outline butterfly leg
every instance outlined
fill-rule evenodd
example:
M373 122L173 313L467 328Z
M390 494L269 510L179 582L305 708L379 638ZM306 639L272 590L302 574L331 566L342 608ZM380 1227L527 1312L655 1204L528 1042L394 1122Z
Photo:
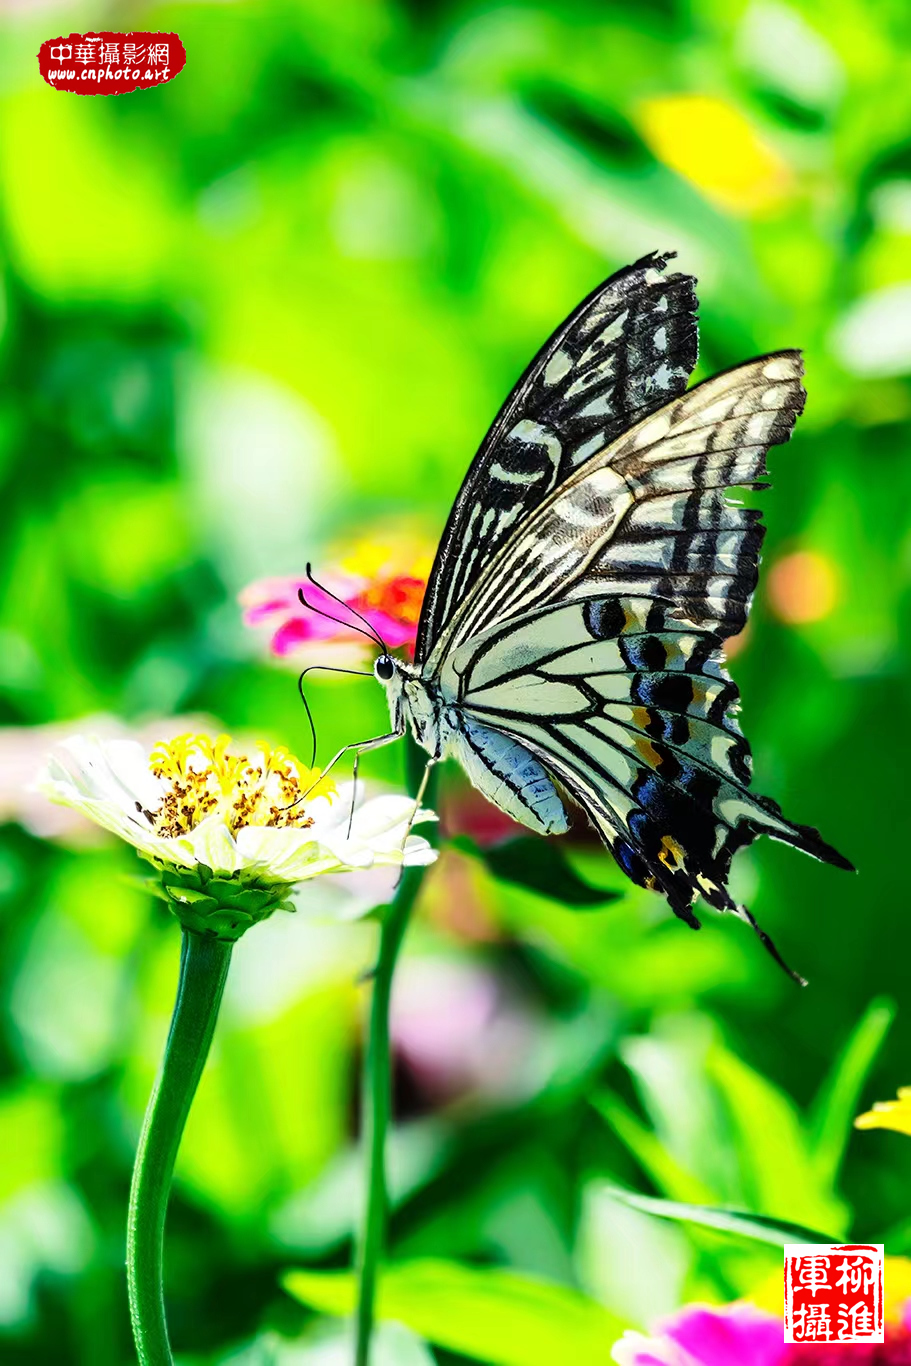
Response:
M322 778L349 752L354 751L356 756L367 751L380 748L401 738L405 732L403 727L386 734L363 741L350 743L340 748L321 772Z
M409 818L402 844L402 863L400 867L398 878L395 885L397 890L402 878L405 866L404 855L405 849L426 792L432 768L439 760L431 756L426 762L421 780L415 797L413 810Z
M357 775L357 761L361 752L379 748L391 743L402 737L405 732L403 727L386 734L363 741L350 743L339 749L322 771L317 781L321 781L340 760L350 751L355 751L354 779ZM315 781L291 806L295 805L304 800L316 785ZM352 801L352 815L349 821L349 834L353 813L353 799Z
M348 825L347 827L346 838L350 839L352 831L353 823L359 767L360 752L355 750L353 759L352 772L352 791Z

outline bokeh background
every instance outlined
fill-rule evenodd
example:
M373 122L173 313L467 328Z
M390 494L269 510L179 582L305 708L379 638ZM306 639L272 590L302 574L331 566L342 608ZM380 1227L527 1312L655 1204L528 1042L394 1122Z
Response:
M608 273L652 249L672 249L701 283L701 375L781 345L805 348L809 402L791 445L772 451L764 572L749 628L732 657L759 786L857 862L852 877L765 842L739 855L735 886L811 985L799 992L744 927L709 913L696 936L577 831L568 856L582 876L623 896L580 909L512 881L465 836L428 879L403 964L396 1004L397 1079L392 1256L437 1259L431 1327L401 1291L397 1315L435 1345L392 1334L388 1361L538 1365L544 1337L509 1319L508 1285L467 1307L451 1263L539 1276L628 1324L643 1325L689 1298L729 1299L775 1275L780 1250L651 1218L611 1197L611 1182L654 1195L733 1205L911 1249L911 1145L896 1133L849 1133L856 1110L910 1080L907 763L911 469L911 15L902 0L719 0L513 4L361 0L89 5L0 3L0 507L0 763L0 1358L17 1366L120 1366L132 1359L123 1279L124 1217L133 1146L165 1032L177 970L178 927L132 883L133 857L52 812L24 788L55 735L122 724L154 736L188 714L308 750L294 676L242 622L236 594L253 579L331 562L347 544L436 538L471 455L510 384L554 324ZM215 1049L181 1155L168 1232L168 1292L175 1348L186 1363L329 1361L314 1310L281 1289L285 1269L347 1267L356 1205L356 1076L371 925L322 923L315 912L259 927L240 945ZM186 70L168 86L117 98L78 98L42 84L35 55L43 39L84 29L178 31L188 52ZM367 680L313 684L321 752L383 728L383 696ZM485 823L452 774L445 777L465 833ZM366 760L373 779L400 782L401 754L389 749ZM566 1361L607 1360L608 1327L596 1352L566 1343ZM892 1012L896 1019L860 1096L858 1090Z

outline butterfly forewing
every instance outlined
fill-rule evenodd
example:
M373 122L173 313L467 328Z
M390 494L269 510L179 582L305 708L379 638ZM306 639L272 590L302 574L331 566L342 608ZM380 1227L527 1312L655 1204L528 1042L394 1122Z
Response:
M518 526L594 452L608 446L619 434L684 390L697 356L696 301L692 276L663 273L671 255L651 255L615 274L578 307L530 364L496 418L469 470L442 537L421 615L415 658L424 662L451 616L496 553Z
M783 352L753 361L693 388L590 457L545 499L496 555L445 631L430 663L500 620L514 617L551 602L615 592L662 598L693 622L723 637L742 630L757 577L762 531L757 511L731 505L723 495L726 485L757 483L766 472L765 457L771 444L787 439L804 402L801 358L798 352Z

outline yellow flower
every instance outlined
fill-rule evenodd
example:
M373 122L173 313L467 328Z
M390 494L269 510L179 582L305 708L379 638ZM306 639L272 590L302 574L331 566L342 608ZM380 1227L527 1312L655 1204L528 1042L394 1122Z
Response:
M774 149L767 144L739 109L716 96L687 93L657 96L643 101L638 110L640 132L657 159L691 182L710 199L731 212L746 214L773 206L787 195L793 179L790 169Z
M911 1086L899 1088L896 1100L875 1103L871 1110L860 1115L854 1120L854 1126L859 1129L885 1128L911 1136Z

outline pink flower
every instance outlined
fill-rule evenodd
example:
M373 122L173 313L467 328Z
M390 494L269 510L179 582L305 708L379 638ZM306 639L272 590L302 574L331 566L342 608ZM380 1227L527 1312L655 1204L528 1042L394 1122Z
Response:
M911 1366L911 1336L906 1323L899 1325L887 1324L884 1345L836 1343L812 1344L784 1344L782 1319L745 1302L719 1307L690 1304L659 1326L655 1337L628 1331L614 1346L611 1356L618 1366Z
M397 974L392 1000L390 1030L397 1059L405 1065L423 1098L435 1105L469 1097L499 1103L525 1097L533 1091L537 1074L535 1064L540 1038L536 1020L520 1001L512 997L492 970L471 959L414 956L405 958Z
M620 1366L777 1366L785 1361L782 1320L747 1303L720 1307L697 1305L687 1306L661 1325L657 1337L628 1332L613 1348L612 1357Z
M360 613L391 649L403 647L413 650L430 561L426 548L411 538L397 537L393 543L383 545L373 540L356 545L354 553L336 567L316 571L316 576L327 591L323 591L303 576L279 577L257 581L242 591L240 598L245 624L254 627L264 625L271 631L271 653L281 658L296 654L301 647L316 642L363 642L356 627L363 624L329 595L334 594L356 612ZM314 610L303 605L300 600L301 591Z

